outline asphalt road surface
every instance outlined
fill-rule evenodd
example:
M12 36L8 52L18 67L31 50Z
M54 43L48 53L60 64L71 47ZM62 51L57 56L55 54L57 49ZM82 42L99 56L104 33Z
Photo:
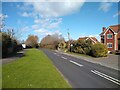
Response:
M73 88L119 88L120 86L120 82L118 75L119 72L115 70L102 66L98 64L91 63L84 60L79 59L66 55L62 54L62 53L50 50L44 49L42 49L47 56L51 59L53 63L62 74L66 80L70 83Z

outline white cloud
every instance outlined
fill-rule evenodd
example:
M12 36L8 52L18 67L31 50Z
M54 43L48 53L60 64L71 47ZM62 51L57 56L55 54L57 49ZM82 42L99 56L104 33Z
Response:
M39 28L39 25L35 24L36 25L32 25L32 29L35 30Z
M68 1L58 2L46 2L48 1L44 2L25 2L23 6L22 7L21 9L20 7L21 13L20 15L26 17L32 17L34 19L34 23L31 27L31 30L32 28L35 32L40 34L41 35L45 35L52 34L56 33L61 34L59 30L60 29L60 25L62 22L62 18L59 17L64 16L72 14L78 12L84 3L85 0L80 0L83 2L71 2L71 0L66 0Z
M52 35L56 33L59 35L63 34L58 30L53 31L47 30L43 28L40 29L34 31L36 32L36 33L43 36L50 35Z
M112 5L112 3L108 2L102 2L100 5L99 10L101 10L105 12L109 11L111 9Z
M37 13L43 17L56 17L68 15L76 12L80 10L80 9L84 3L85 0L80 0L83 2L72 2L69 0L67 0L67 3L66 1L62 2L46 2L48 1L44 2L31 2L33 3L28 2L24 3L28 6L29 6L33 7L34 11L34 13Z
M48 35L54 34L48 30L47 30L43 28L40 29L34 31L37 33L39 33L39 34L44 36L50 34Z
M120 11L118 12L117 13L113 15L113 19L114 18L120 15Z
M29 31L31 29L27 26L23 27L21 30L24 32Z
M9 15L4 14L0 14L0 18L1 20L9 17L7 16Z
M40 23L40 20L39 19L35 19L34 22L35 23Z
M31 14L26 12L22 12L24 13L21 13L21 16L27 17L31 16Z

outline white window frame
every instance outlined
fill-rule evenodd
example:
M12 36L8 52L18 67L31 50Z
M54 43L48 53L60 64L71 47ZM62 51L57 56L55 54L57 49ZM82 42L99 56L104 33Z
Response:
M113 34L107 34L107 39L112 39L113 38ZM112 38L108 38L108 35L112 35Z
M113 43L108 43L107 42L107 48L113 48ZM112 44L112 47L108 47L110 45L108 44Z

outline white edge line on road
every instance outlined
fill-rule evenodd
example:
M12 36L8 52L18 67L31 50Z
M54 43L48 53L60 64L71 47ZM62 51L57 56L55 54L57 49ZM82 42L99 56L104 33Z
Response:
M91 70L91 72L95 74L104 78L116 84L120 85L120 83L117 83L119 82L112 80L110 77L109 79L110 75L109 77L104 76L104 75L97 72L95 71L97 70ZM107 76L108 76L108 75L107 74Z
M66 59L66 60L68 59L62 56L61 58Z
M70 62L81 67L82 66L84 66L80 64L71 60L70 61Z

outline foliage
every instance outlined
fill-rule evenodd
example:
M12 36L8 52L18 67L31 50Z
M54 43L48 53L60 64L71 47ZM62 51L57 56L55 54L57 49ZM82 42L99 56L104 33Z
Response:
M64 39L61 35L57 34L52 34L54 35L48 35L41 40L40 46L43 48L57 49L58 48L58 44L63 41L64 41Z
M108 55L108 51L107 47L103 44L99 43L92 45L91 50L91 55L95 57L106 57Z
M55 67L51 61L42 51L35 49L30 49L26 51L25 56L17 60L16 60L13 62L3 65L2 69L3 73L2 71L3 76L2 81L2 87L5 88L71 88L71 87L64 79L61 75L56 69Z
M58 48L61 49L65 49L66 47L66 42L65 41L61 41L58 45Z
M27 42L25 42L28 47L37 47L38 45L38 37L34 35L29 35L26 41Z
M89 40L85 40L87 41L79 40L78 38L78 40L74 42L72 48L71 46L71 51L76 53L85 54L89 55L90 53L92 42Z
M18 45L17 40L16 39L11 37L9 34L5 33L1 33L2 35L2 57L6 57L9 53L10 54L14 52L17 52L19 48Z

